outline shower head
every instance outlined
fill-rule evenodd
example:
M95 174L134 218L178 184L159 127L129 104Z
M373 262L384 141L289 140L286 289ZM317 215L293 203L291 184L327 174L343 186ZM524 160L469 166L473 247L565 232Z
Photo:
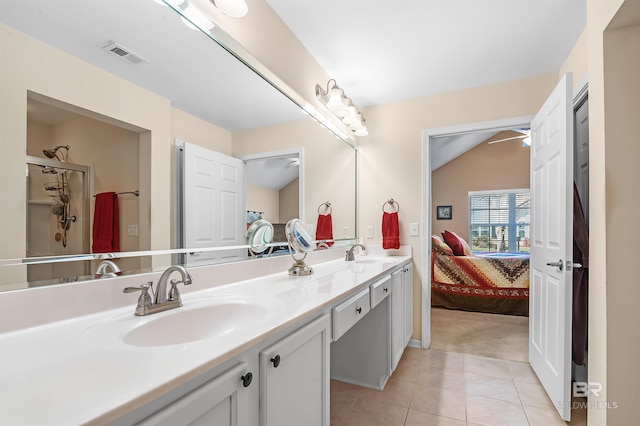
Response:
M57 146L53 149L43 149L43 153L47 158L54 159L54 158L60 161L61 161L57 154L58 150L63 149L64 149L68 152L69 148L70 149L69 145L65 145L67 146Z

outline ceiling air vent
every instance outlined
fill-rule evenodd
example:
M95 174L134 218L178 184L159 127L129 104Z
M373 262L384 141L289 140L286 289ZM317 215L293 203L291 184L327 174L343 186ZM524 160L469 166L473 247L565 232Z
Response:
M107 52L120 58L130 63L137 65L149 61L134 52L129 49L117 43L111 43L103 48Z

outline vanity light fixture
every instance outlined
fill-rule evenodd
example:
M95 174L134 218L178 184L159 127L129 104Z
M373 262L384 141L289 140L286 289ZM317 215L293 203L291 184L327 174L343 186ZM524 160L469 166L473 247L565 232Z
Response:
M315 88L316 97L322 104L345 124L356 136L367 136L368 132L366 128L366 121L362 114L352 102L350 98L345 95L344 90L339 87L334 79L330 79L327 83L326 90L317 84Z
M210 0L212 4L224 14L231 17L241 17L245 16L248 12L248 6L245 0Z

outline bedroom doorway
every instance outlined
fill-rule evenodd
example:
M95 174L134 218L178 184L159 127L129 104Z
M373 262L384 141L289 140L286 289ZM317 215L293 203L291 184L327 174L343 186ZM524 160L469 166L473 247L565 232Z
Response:
M431 260L432 246L430 236L438 231L432 226L434 211L437 202L444 202L433 199L432 182L432 170L438 169L452 159L461 155L503 131L508 131L512 129L528 129L533 116L524 116L512 118L429 130L424 132L424 179L425 203L423 217L425 231L422 244L424 277L423 281L422 322L422 338L423 348L431 347L431 283L432 269ZM441 221L449 228L451 223L458 223L458 227L467 226L459 222L467 223L467 215L459 212L452 205L451 220ZM436 153L433 147L439 147ZM491 169L487 169L487 173L491 173ZM430 155L433 150L435 155ZM458 201L459 206L463 201Z

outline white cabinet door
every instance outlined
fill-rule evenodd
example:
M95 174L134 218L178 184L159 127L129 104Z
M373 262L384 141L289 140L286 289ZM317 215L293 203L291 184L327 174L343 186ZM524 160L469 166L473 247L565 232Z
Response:
M402 285L403 293L403 320L402 325L403 347L406 347L411 339L413 332L413 267L411 263L403 268L403 281Z
M289 335L270 347L260 352L260 426L329 426L329 340L330 320L329 315L325 315Z
M403 281L404 271L401 269L391 274L392 280L391 303L391 344L392 370L395 370L399 362L404 350L403 339Z
M258 386L252 381L255 371L250 371L246 363L241 363L190 393L143 421L138 425L151 426L164 426L184 425L249 426L255 424L255 410L251 402L257 400Z

